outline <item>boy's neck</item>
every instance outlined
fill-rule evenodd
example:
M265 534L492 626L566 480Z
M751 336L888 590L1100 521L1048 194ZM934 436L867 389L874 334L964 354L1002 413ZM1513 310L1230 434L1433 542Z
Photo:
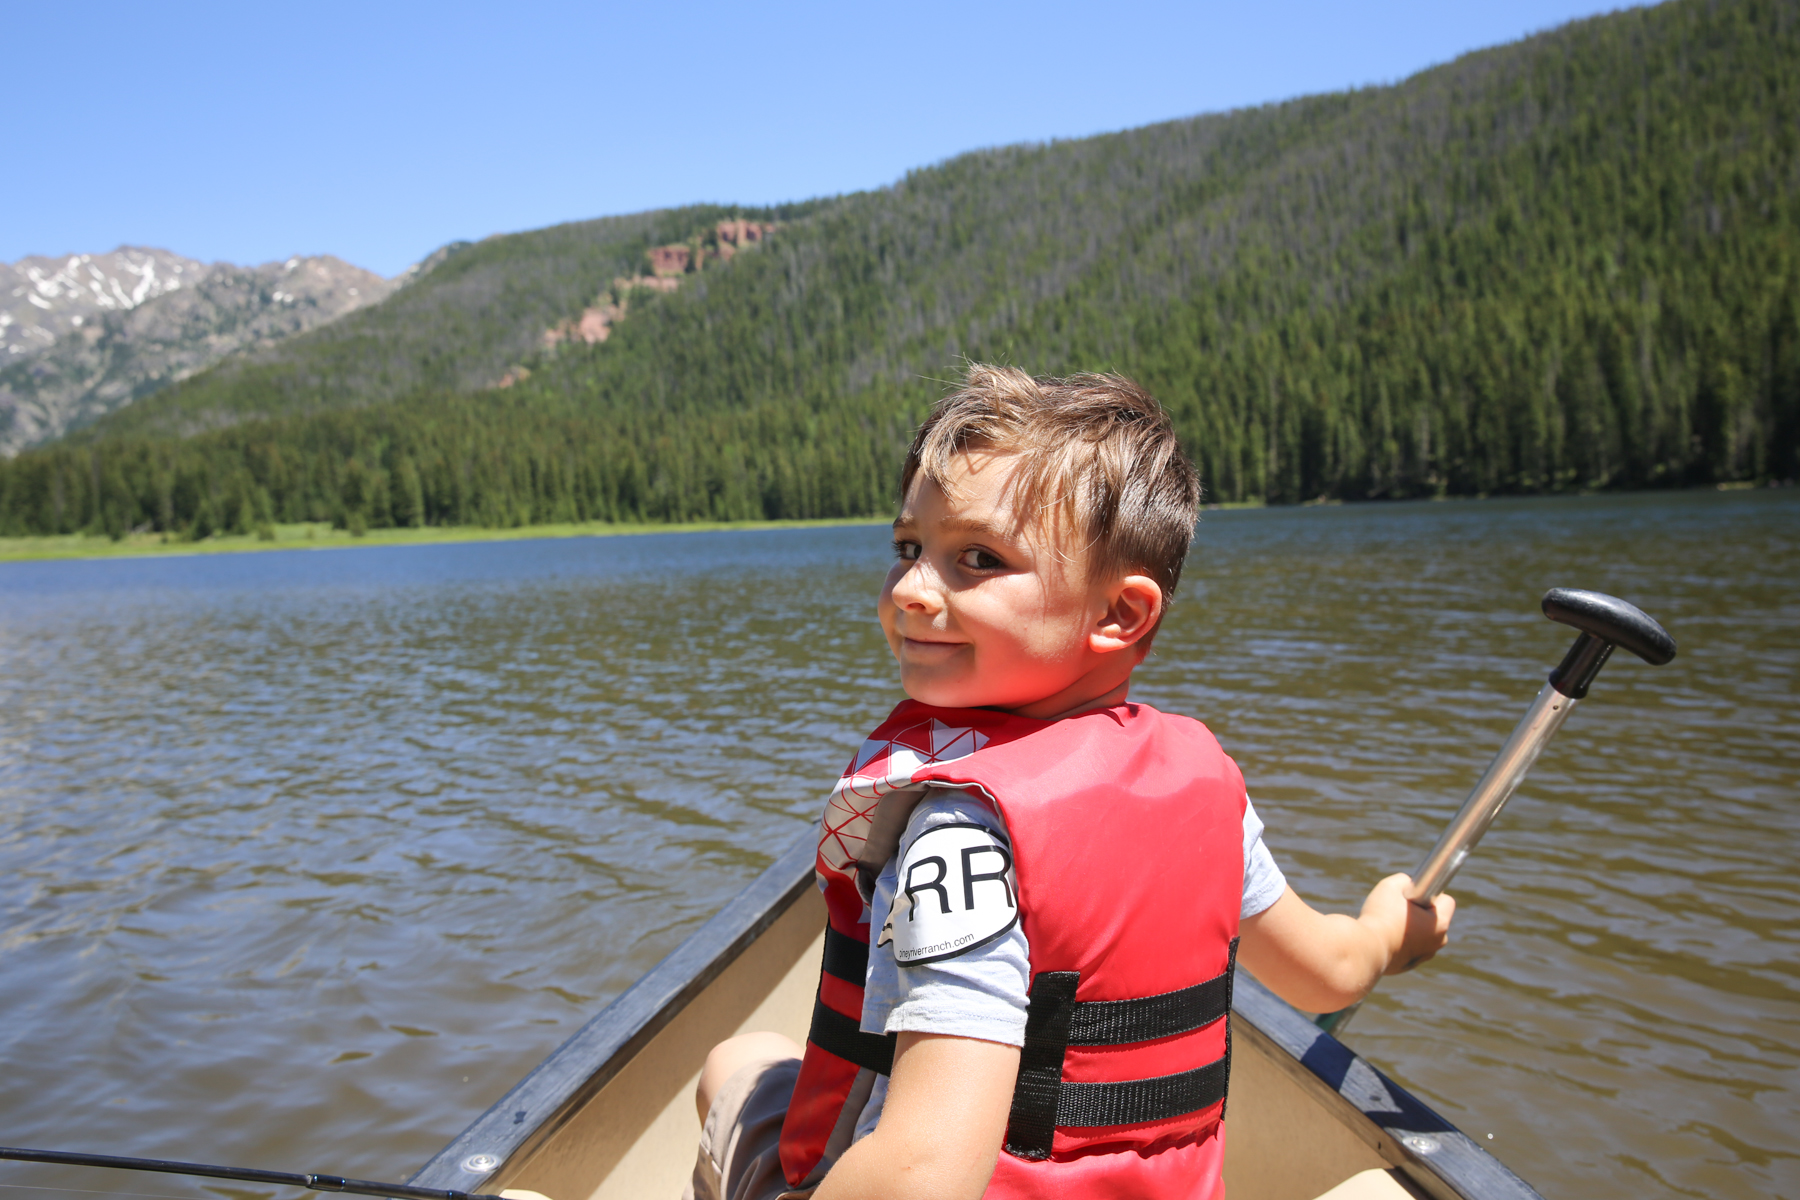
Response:
M1127 698L1130 681L1128 677L1100 694L1083 697L1074 689L1025 705L1001 710L1020 716L1043 721L1053 722L1124 703Z

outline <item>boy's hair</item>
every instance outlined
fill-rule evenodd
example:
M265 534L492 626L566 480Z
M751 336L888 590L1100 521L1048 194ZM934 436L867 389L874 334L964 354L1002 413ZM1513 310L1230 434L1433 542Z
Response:
M1197 472L1180 450L1170 418L1157 401L1131 380L1112 374L1082 374L1064 378L1035 378L1016 368L971 364L961 389L939 401L916 434L906 458L900 487L904 498L919 474L946 488L952 457L960 452L983 449L1020 455L1021 461L1010 480L1010 497L1019 515L1055 510L1086 547L1089 570L1108 576L1139 570L1160 584L1165 606L1174 593L1192 539L1201 492Z

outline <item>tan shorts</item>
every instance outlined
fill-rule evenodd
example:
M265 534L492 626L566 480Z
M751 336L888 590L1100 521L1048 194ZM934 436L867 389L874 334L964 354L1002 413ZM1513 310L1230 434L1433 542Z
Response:
M714 1098L702 1128L696 1165L684 1200L776 1200L783 1197L809 1197L813 1186L789 1191L779 1160L779 1140L782 1126L798 1077L801 1059L787 1058L750 1064L733 1073Z

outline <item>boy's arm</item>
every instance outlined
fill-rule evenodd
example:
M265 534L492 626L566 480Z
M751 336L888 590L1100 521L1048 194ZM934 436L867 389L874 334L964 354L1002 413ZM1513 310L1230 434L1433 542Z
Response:
M1312 1012L1334 1012L1363 999L1381 975L1401 972L1431 957L1445 944L1455 903L1449 895L1439 895L1432 910L1409 903L1402 892L1411 880L1402 873L1383 879L1368 895L1358 916L1319 913L1288 887L1274 905L1241 922L1238 961L1260 981L1297 1008Z
M999 1043L943 1035L900 1032L886 1099L877 1128L846 1151L813 1194L816 1200L974 1200L985 1191L1000 1152L1018 1071L1020 1049Z

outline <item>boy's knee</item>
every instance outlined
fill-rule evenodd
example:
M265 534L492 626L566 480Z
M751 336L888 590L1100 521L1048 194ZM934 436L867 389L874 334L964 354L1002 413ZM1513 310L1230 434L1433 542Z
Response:
M695 1097L700 1120L704 1123L713 1101L728 1080L746 1066L803 1056L802 1048L786 1036L772 1032L754 1032L736 1036L718 1044L709 1052L701 1073Z

